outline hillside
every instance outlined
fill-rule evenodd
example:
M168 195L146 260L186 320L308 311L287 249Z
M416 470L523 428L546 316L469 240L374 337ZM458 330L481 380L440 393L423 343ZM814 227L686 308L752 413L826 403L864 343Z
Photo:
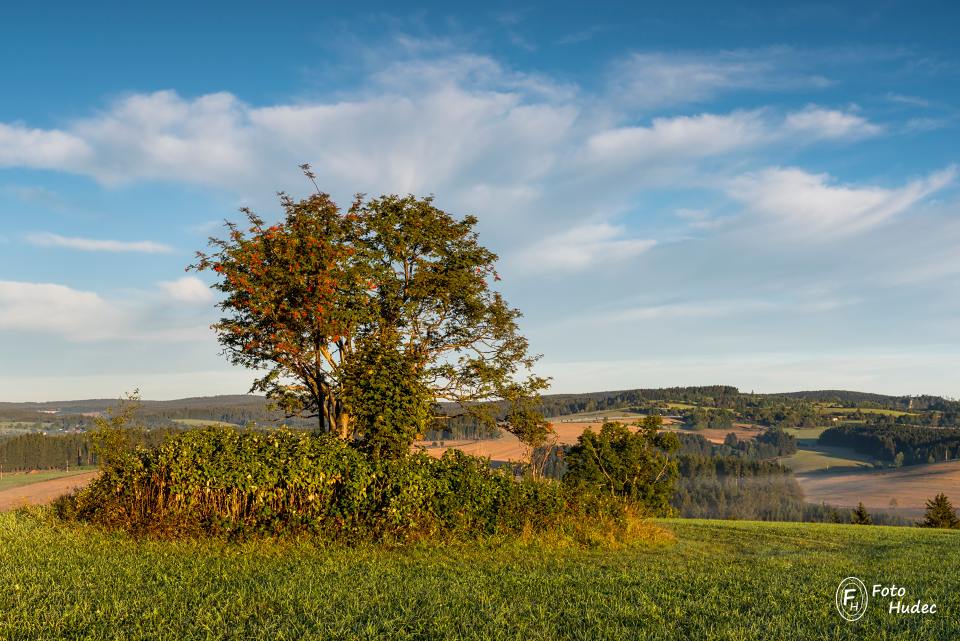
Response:
M960 556L956 555L960 532L834 525L672 520L659 522L676 540L626 549L565 549L540 545L425 545L405 550L316 548L308 544L241 544L139 541L82 528L67 528L24 514L0 514L0 569L9 586L0 593L0 638L170 639L510 639L535 640L716 639L771 640L875 638L925 640L956 638L960 633ZM854 574L866 583L904 586L904 602L936 602L936 615L888 615L886 599L874 598L859 623L846 623L835 610L835 592L841 579Z

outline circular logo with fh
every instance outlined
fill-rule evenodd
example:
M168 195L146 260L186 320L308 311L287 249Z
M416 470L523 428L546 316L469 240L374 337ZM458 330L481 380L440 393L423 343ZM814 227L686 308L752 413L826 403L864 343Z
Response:
M847 577L840 582L836 592L836 607L841 616L848 621L857 621L864 615L868 602L868 592L864 583L858 577Z

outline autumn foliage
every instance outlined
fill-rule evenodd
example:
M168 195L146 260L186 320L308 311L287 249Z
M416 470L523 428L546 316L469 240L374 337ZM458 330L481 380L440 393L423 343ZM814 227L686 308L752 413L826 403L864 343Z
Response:
M211 251L199 253L193 269L214 271L219 278L214 287L223 293L221 320L213 326L226 355L233 363L267 372L255 382L251 391L262 392L291 415L315 416L323 430L345 439L359 438L378 429L368 421L380 414L360 411L368 424L360 424L347 399L370 399L369 389L349 390L345 386L369 386L373 379L356 375L354 361L376 353L376 362L402 363L405 380L395 382L406 390L423 390L428 402L452 401L490 421L495 420L486 401L529 399L545 387L547 382L526 372L535 361L517 327L518 311L509 307L492 285L501 278L495 269L496 255L478 243L472 215L458 220L434 206L432 198L394 195L368 199L359 194L348 210L342 211L328 194L317 192L299 202L281 193L284 220L270 226L251 210L244 210L246 225L226 222L227 238L210 238ZM406 425L401 430L409 436L423 430Z

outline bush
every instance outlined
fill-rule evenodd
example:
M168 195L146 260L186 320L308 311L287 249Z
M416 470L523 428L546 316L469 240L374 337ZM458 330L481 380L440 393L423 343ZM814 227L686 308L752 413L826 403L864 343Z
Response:
M353 542L370 541L393 542L440 536L463 537L576 529L586 522L604 523L604 527L627 527L631 508L624 500L580 492L555 482L516 478L507 472L490 469L488 461L451 450L438 460L421 453L394 459L375 459L334 436L284 430L264 432L210 427L173 435L156 449L137 447L114 457L92 484L57 503L59 515L133 533L172 537L204 535L225 536L312 534L334 541Z
M566 456L567 470L563 477L564 484L579 491L606 493L636 503L656 515L669 515L673 512L669 502L673 492L673 487L677 474L677 461L669 455L678 449L679 442L674 434L658 432L662 419L652 415L637 425L637 430L634 434L624 425L614 422L604 422L598 434L587 428L578 439L578 444L568 449Z

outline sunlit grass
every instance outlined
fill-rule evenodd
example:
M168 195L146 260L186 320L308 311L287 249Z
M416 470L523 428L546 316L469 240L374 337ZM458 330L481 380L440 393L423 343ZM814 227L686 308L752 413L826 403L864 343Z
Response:
M572 639L946 639L960 636L960 532L833 525L670 520L662 523L676 534L676 541L624 548L560 548L534 541L479 545L423 545L403 549L324 548L305 542L243 544L139 541L82 527L66 527L32 515L0 515L0 567L6 586L0 593L0 639L500 639L549 640ZM855 574L869 584L894 582L907 588L907 598L937 601L938 616L892 617L883 604L872 604L863 620L853 625L842 620L834 610L834 592L840 579Z
M9 473L4 473L0 479L0 491L29 485L40 482L79 474L97 469L97 466L84 466L82 467L76 467L69 470L45 470L32 473L25 472Z
M781 458L777 461L799 474L831 470L848 470L860 468L872 468L870 457L859 454L852 449L832 446L814 445L806 449L798 449L796 453L790 456Z

